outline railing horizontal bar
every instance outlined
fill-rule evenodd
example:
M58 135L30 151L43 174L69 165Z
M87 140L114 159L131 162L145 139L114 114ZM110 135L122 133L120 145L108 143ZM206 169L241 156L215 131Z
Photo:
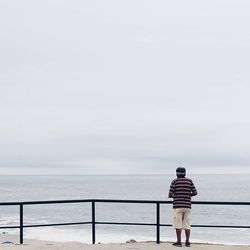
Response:
M1 201L0 206L18 206L23 203L21 202L2 202Z
M130 223L114 222L96 222L96 224L105 225L128 225L141 226L139 225L144 226L156 226L156 224L154 223Z
M91 224L91 222L76 222L72 223L56 223L46 224L42 224L26 225L22 226L25 228L40 227L54 226L58 226L73 225L78 225ZM20 226L6 226L2 227L1 225L0 229L20 228Z
M38 201L34 201L14 202L2 202L1 201L0 206L22 205L29 205L46 204L50 204L71 203L86 203L91 202L110 203L134 203L141 204L139 203L150 204L158 204L156 203L163 204L172 204L173 202L174 201L169 201L149 200L130 200L110 199L76 199L72 200L56 200ZM237 202L217 201L193 201L192 204L209 205L250 205L250 202Z
M191 225L192 227L196 227L211 228L247 228L245 229L250 228L250 226L240 226L234 225L236 226L232 225ZM160 224L161 227L170 227L173 225L171 224Z
M160 226L167 227L172 227L172 224L160 224Z
M192 227L196 227L211 228L247 228L245 229L250 228L250 226L237 226L237 225L235 226L231 225L233 226L227 225L192 225Z
M171 204L174 202L170 201L165 201L149 200L128 200L112 199L94 199L96 200L92 200L96 202L96 203L100 202L98 203L128 203L140 204L142 203L147 204L151 204L162 203Z
M55 226L59 226L72 225L78 225L91 224L91 222L76 222L74 223L58 223L44 224L40 224L28 225L24 225L24 229L25 228L41 227Z
M27 202L23 202L23 205L29 205L44 204L54 204L69 203L87 203L92 201L90 200L57 200L53 201L39 201Z
M54 200L38 201L32 201L16 202L2 202L1 201L0 206L9 205L29 205L46 204L53 204L70 203L83 203L92 202L92 200L88 199L76 199L74 200Z
M250 202L226 202L210 201L192 201L192 204L197 204L212 205L250 205Z
M55 226L74 225L78 225L91 224L91 222L77 222L75 223L67 223L49 224L41 224L29 225L25 225L23 226L27 228L36 227L40 227ZM242 226L218 225L192 225L192 227L212 228L239 228L246 229L250 228L250 226ZM96 222L96 224L100 224L115 225L135 225L156 226L156 224L152 223L129 223L111 222ZM21 228L18 226L1 226L0 229L16 229ZM161 227L170 227L173 225L171 224L160 224Z
M163 204L171 204L174 202L172 201L168 201L150 200L129 200L111 199L96 199L92 200L95 202L110 203L145 203L158 204L156 203ZM212 205L250 205L250 202L230 202L224 201L226 202L216 201L192 201L193 204L197 204Z
M20 228L20 226L1 226L0 229L15 229Z

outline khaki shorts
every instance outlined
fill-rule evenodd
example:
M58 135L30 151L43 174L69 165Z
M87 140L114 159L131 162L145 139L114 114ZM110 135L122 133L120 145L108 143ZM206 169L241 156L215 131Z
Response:
M190 217L191 209L189 208L177 208L173 209L173 227L176 229L190 229Z

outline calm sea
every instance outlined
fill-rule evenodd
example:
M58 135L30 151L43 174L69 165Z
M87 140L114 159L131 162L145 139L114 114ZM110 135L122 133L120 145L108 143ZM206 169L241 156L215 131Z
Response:
M97 198L167 200L168 191L171 180L176 177L172 175L157 175L131 176L0 176L1 202L14 201L49 200L66 199L76 199ZM200 195L192 199L202 201L250 201L250 175L191 175ZM60 204L54 205L24 206L24 224L33 224L91 221L91 208L89 204ZM223 225L250 225L250 207L244 206L216 206L194 205L192 209L192 224ZM138 222L155 223L155 205L149 204L107 204L101 203L96 206L96 221ZM91 229L89 225L72 226L35 228L25 228L25 237L30 238L46 240L91 242ZM96 242L124 242L132 238L136 240L155 240L155 228L144 226L117 226L97 225L96 232ZM250 244L250 229L224 229L202 228L192 228L192 241L201 242L238 244ZM0 226L11 225L19 225L19 207L7 207L0 207ZM172 223L172 205L161 205L161 223ZM161 240L166 241L175 240L174 229L162 227L161 232ZM19 234L17 229L2 229L0 233Z

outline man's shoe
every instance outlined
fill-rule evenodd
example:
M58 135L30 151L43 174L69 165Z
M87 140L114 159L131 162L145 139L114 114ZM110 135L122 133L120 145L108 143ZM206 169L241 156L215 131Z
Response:
M190 247L191 246L190 242L186 242L185 245L186 247Z
M178 247L182 247L182 243L180 242L176 242L171 245Z

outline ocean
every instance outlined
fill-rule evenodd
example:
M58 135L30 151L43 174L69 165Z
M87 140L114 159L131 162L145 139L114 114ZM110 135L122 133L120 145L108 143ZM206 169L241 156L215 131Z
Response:
M144 175L92 176L84 175L80 176L0 176L1 202L16 201L26 201L72 199L124 199L167 200L168 192L171 181L176 175ZM192 178L198 191L198 195L192 199L198 201L250 201L250 175L236 174L221 175L205 174L197 175L187 176ZM52 204L48 205L24 206L24 224L34 224L91 221L91 204ZM192 205L191 224L222 225L250 225L250 206L222 206ZM101 203L96 205L96 221L131 222L155 223L155 204L109 204ZM91 244L91 225L77 225L71 226L28 228L24 228L24 237L33 239L59 241L77 241ZM125 242L132 238L138 241L155 241L155 228L147 226L96 225L96 242L106 243L111 242ZM227 229L205 228L192 228L191 235L191 242L234 244L250 244L250 229ZM8 226L19 225L19 207L7 206L0 206L0 226ZM172 205L161 205L161 223L172 224ZM161 241L175 241L175 233L172 227L161 227ZM15 234L20 233L17 229L1 229L0 233Z

